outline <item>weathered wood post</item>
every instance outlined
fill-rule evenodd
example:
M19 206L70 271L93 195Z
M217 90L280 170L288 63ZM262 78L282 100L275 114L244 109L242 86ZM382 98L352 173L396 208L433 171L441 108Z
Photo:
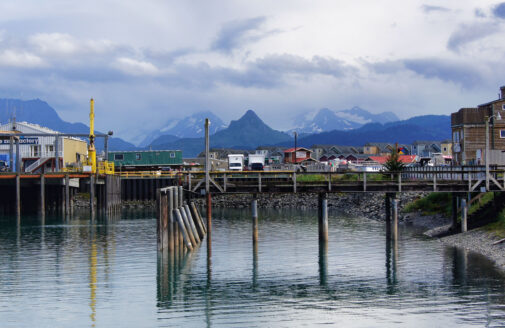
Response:
M185 211L193 233L193 235L198 245L201 241L200 237L199 235L197 227L196 229L195 221L192 215L188 204L185 204L184 207Z
M392 206L393 226L393 238L396 242L398 239L398 223L399 225L398 218L398 200L395 198L393 198L392 201Z
M468 209L467 202L465 198L462 198L461 201L461 232L467 232L467 217Z
M174 219L174 215L173 211L174 209L173 192L173 188L169 187L167 191L167 195L168 199L167 198L168 208L168 223L167 221L168 226L167 230L168 238L168 244L167 246L169 251L172 253L174 249L175 245L175 238Z
M212 201L210 191L210 165L209 148L210 144L209 137L209 128L210 122L207 117L205 120L205 189L207 201L207 235L208 233L207 239L208 255L211 256L211 243L212 221L212 209L211 211Z
M386 234L386 239L389 240L391 239L391 195L390 193L386 193L385 198L385 212Z
M319 216L318 220L319 230L319 240L323 242L327 242L328 238L328 218L327 197L327 193L319 193L318 197L319 199L319 212L318 210Z
M43 216L44 214L45 216L45 176L42 172L40 175L40 187L39 206L39 215Z
M69 175L67 172L65 175L65 215L69 216L70 214L70 198Z
M193 233L193 231L190 223L185 211L185 207L184 206L180 206L179 210L181 214L186 230L192 245L195 246L197 245L197 241Z
M258 239L258 220L257 201L257 194L253 194L253 198L251 203L252 215L252 235L253 243L257 243Z
M17 170L15 179L16 199L16 216L18 220L19 221L21 217L21 191L20 172L18 171Z
M95 195L95 176L92 174L91 174L89 179L90 197L90 213L92 218L94 218L95 214L95 205L94 201Z
M198 212L194 203L195 202L191 202L190 205L191 212L193 217L194 218L196 227L198 231L198 234L200 238L202 241L205 235L205 230Z

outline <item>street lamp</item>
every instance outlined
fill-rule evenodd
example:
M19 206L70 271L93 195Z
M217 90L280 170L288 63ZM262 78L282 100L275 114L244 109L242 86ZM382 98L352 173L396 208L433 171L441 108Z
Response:
M501 116L499 112L497 112L497 113L488 117L485 117L486 136L486 146L485 163L485 167L486 173L485 171L486 177L486 191L489 191L490 184L489 183L489 125L490 121L492 118L496 118L496 120L501 120Z

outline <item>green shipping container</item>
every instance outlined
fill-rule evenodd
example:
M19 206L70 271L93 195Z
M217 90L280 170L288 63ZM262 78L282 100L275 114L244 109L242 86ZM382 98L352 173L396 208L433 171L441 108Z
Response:
M123 166L141 167L164 166L175 166L183 164L182 155L182 151L178 150L154 150L150 151L116 151L108 153L108 161L113 161L116 168Z

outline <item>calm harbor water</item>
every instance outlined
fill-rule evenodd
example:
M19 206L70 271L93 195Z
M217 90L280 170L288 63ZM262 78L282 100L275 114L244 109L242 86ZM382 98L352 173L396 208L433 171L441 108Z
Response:
M181 257L156 252L156 224L154 213L133 211L125 212L118 218L89 220L88 214L77 215L70 219L54 217L38 218L23 218L20 226L11 218L0 218L0 327L305 327L319 325L353 327L451 327L480 326L505 327L505 276L494 268L492 263L479 255L446 247L437 241L424 238L414 229L402 227L398 244L386 243L384 224L364 219L343 217L330 212L329 241L327 245L318 244L316 211L283 210L277 211L260 211L259 245L256 249L252 246L250 210L214 210L212 252L210 259L205 242L193 253Z

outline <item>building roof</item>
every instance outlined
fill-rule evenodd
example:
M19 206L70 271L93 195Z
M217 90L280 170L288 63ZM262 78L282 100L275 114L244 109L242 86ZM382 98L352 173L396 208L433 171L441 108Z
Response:
M399 159L402 163L407 164L413 163L417 161L417 156L415 155L399 155ZM386 163L389 157L390 156L368 156L367 160L368 159L369 159L378 163L382 164Z
M298 147L297 146L296 151L298 151L302 150L307 151L312 153L312 150L302 147ZM284 153L291 153L295 151L295 150L294 146L293 148L286 149L285 148Z

